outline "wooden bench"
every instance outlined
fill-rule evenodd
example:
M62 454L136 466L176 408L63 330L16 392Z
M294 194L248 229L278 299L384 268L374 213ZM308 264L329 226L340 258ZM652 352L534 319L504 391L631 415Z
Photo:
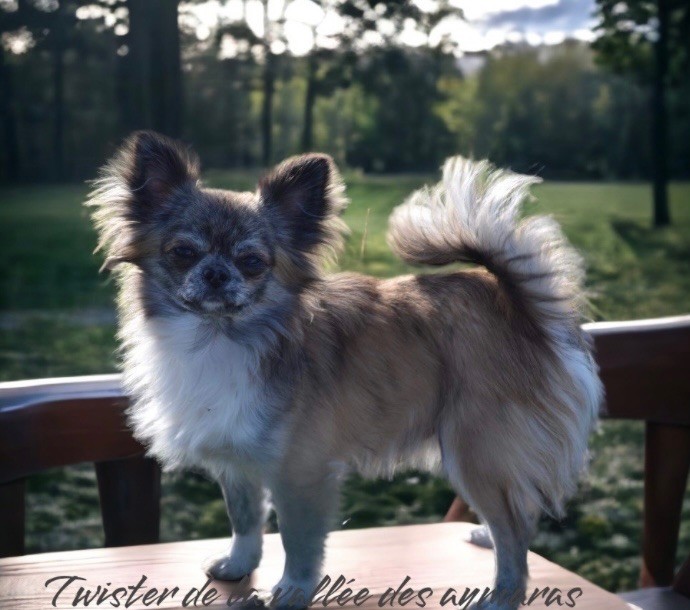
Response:
M354 581L348 586L356 592L365 586L373 596L360 607L371 610L375 609L388 589L397 590L409 575L410 580L403 588L412 588L417 593L428 586L434 592L424 599L428 609L458 609L450 602L440 605L454 595L458 601L467 589L491 587L493 572L493 552L463 541L474 526L466 523L443 523L334 532L329 536L326 555L325 573L335 581L341 575ZM165 608L180 608L188 591L201 588L207 580L200 567L206 556L223 551L228 540L203 540L141 546L41 554L0 560L0 607L4 610L48 610L64 579L45 585L46 581L57 576L76 575L87 580L71 584L57 600L56 608L70 608L80 585L93 590L110 582L110 590L137 584L143 576L147 576L145 586L159 589L179 587L179 593L159 606ZM579 610L630 610L621 599L535 554L530 553L530 593L539 592L531 608L558 608L557 597L565 604L569 593ZM251 587L258 589L260 597L265 599L270 589L279 579L282 571L284 555L278 534L265 535L264 559L247 586L215 582L210 585L220 592L212 607L224 607L229 596L237 597ZM408 608L418 609L416 598L407 604ZM141 601L130 607L138 610L145 607ZM339 609L335 601L325 607ZM101 608L111 608L106 602Z
M155 463L143 457L143 449L129 434L122 414L128 400L121 392L118 375L110 375L0 383L0 557L20 556L24 553L25 477L49 468L82 462L95 462L107 548L157 542L160 512L160 472ZM680 605L690 596L690 562L686 561L676 575L674 564L681 508L690 462L690 316L651 320L587 325L587 330L594 336L602 377L606 387L608 417L646 421L645 500L641 585L671 588L657 593ZM180 560L197 579L201 573L193 558L201 553L203 545L197 542L132 549L81 551L2 560L2 591L16 591L16 599L27 599L38 605L42 590L25 591L22 584L29 575L56 566L67 559L76 565L125 560L138 570L157 563L149 558L162 558L165 549L172 553L172 562ZM342 547L362 543L361 566L347 553L355 574L374 574L395 560L396 536L434 539L440 545L446 538L443 528L463 525L424 526L428 529L394 528L336 533L331 540L331 561L336 571ZM444 573L450 584L466 573L491 575L491 555L481 550L452 543L462 559L452 570ZM432 554L418 566L424 572L411 574L421 580L441 565L441 555ZM537 565L546 560L531 555L532 576ZM560 568L548 578L563 578L570 573ZM369 538L379 540L386 548L370 547ZM9 585L3 574L14 572ZM269 548L279 548L272 536ZM368 560L382 564L375 569ZM577 607L587 607L583 598ZM13 607L0 603L0 608Z

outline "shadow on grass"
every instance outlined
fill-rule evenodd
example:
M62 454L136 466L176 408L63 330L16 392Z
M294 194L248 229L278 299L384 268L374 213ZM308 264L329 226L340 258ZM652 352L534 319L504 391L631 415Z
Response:
M674 227L664 228L653 228L628 219L613 219L611 225L614 231L638 256L643 257L661 255L665 258L681 262L690 262L690 238L674 230Z

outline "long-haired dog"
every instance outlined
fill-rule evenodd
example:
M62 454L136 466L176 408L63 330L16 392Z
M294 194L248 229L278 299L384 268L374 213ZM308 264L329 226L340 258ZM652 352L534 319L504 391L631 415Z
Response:
M339 216L347 204L339 174L328 155L312 154L289 158L261 180L256 193L206 189L200 182L197 158L177 143L149 131L133 134L106 166L90 201L108 269L118 268L121 341L124 355L124 382L133 402L128 415L135 435L166 468L187 467L202 469L220 482L234 534L229 552L206 567L213 578L240 580L260 564L265 513L264 490L270 491L286 553L284 573L275 590L304 592L307 599L319 581L325 538L338 504L338 485L348 465L373 474L389 472L401 465L440 462L446 477L487 523L497 555L494 608L516 608L524 596L527 576L526 553L540 512L558 515L586 461L587 441L603 395L587 340L580 328L583 266L554 221L543 216L519 220L521 204L533 179L458 157L447 160L440 184L415 193L391 215L388 239L392 250L407 264L440 266L462 261L477 263L484 268L380 280L352 273L324 274L323 261L341 246L345 227Z

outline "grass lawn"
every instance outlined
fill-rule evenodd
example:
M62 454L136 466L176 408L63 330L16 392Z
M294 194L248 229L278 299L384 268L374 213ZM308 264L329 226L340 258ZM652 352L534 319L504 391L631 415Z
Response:
M105 275L98 275L99 259L90 255L96 239L81 204L86 194L85 186L58 186L0 188L0 379L11 379L108 372L116 369L112 286ZM690 313L690 184L671 185L673 227L661 230L650 229L651 197L649 186L636 184L548 183L535 188L536 201L528 203L528 211L554 214L587 261L593 320L613 320ZM642 428L636 424L609 421L592 440L593 460L591 472L561 523L544 520L533 549L614 591L634 587L639 560L642 495ZM30 480L28 522L31 551L81 547L101 544L96 492L91 467L81 466L40 475ZM352 232L339 267L387 277L409 270L392 257L385 244L386 216L413 189L430 178L419 176L372 177L348 176L351 205L345 216ZM403 473L391 481L364 481L354 475L346 482L342 511L344 528L438 520L449 504L452 493L443 482L420 473ZM214 486L193 475L166 475L164 485L163 538L170 539L226 535L227 528L220 494ZM255 175L213 171L206 176L211 186L240 189L252 188ZM690 551L690 503L683 519L679 557Z

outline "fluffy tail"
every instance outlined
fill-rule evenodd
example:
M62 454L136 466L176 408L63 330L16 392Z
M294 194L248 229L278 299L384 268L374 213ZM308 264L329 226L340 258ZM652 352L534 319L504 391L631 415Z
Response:
M495 168L487 161L476 162L460 157L452 157L445 162L442 181L433 187L426 187L412 194L407 201L394 210L389 221L388 241L394 252L404 261L412 264L443 265L455 262L470 262L482 265L497 277L507 293L536 329L552 339L562 338L564 329L572 329L580 319L584 303L583 292L583 266L580 257L567 242L558 224L551 217L537 216L519 220L521 205L527 196L529 187L540 180L534 177L516 174Z
M528 188L539 179L496 169L486 161L474 162L457 156L445 162L442 181L436 186L418 191L394 211L390 219L389 244L404 261L415 264L442 265L458 261L477 262L494 274L508 297L511 313L529 322L529 327L548 343L556 368L543 366L544 386L550 390L535 394L535 400L548 407L534 411L526 419L521 408L510 409L513 428L508 436L515 445L514 456L522 455L519 476L515 477L514 497L530 498L533 503L554 515L562 515L563 501L574 492L578 475L586 462L588 434L596 421L603 395L596 366L579 323L584 305L582 261L566 240L557 223L549 217L539 216L520 219L521 205L528 195ZM536 437L549 440L536 444L532 442Z

